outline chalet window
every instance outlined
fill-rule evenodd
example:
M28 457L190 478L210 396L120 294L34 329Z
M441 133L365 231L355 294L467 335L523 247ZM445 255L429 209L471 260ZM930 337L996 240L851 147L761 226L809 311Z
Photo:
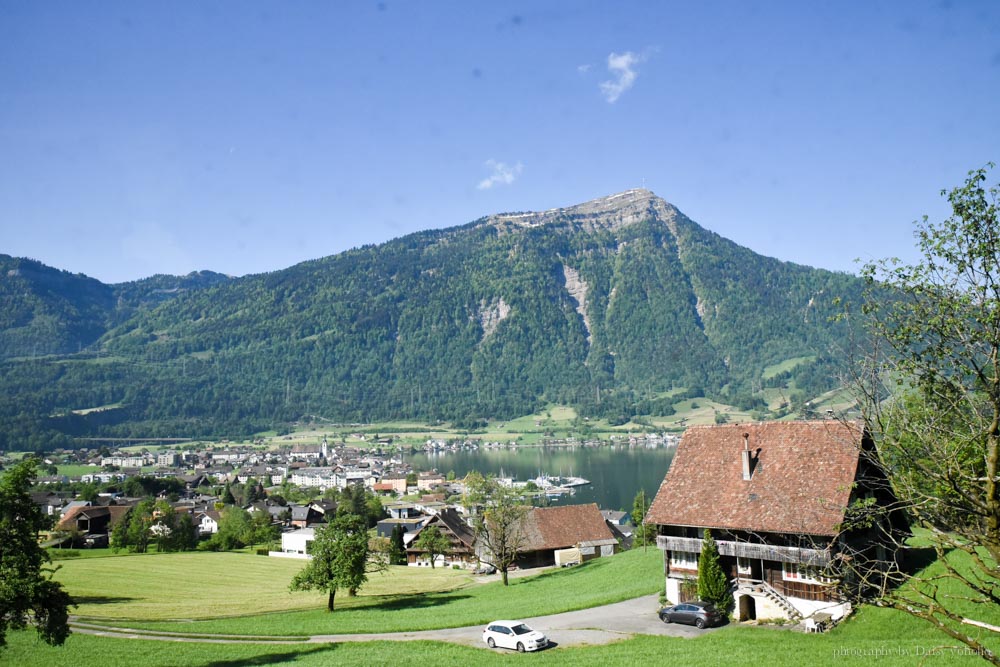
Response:
M674 567L689 569L697 569L698 563L698 554L694 553L678 551L670 551L670 564Z
M782 572L782 576L783 580L812 584L828 584L833 583L833 579L825 576L816 568L794 563L783 563Z
M748 576L752 574L752 568L750 559L741 557L737 557L737 572L739 575Z

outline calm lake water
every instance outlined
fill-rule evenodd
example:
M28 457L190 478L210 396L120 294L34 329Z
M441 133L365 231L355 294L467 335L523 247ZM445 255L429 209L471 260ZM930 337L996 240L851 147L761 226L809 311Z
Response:
M515 449L482 449L467 451L410 454L404 458L418 470L436 469L443 473L454 471L459 478L474 470L484 474L504 475L522 481L537 477L540 473L582 477L592 482L589 486L576 487L576 493L549 502L554 505L577 504L596 502L602 509L631 511L635 496L641 489L645 490L649 502L654 497L669 467L675 448L662 446L652 448L622 445L608 445L597 447L519 447Z

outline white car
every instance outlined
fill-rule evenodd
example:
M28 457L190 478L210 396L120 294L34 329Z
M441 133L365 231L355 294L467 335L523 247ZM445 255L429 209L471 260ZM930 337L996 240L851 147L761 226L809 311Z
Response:
M546 647L549 643L547 638L543 633L533 630L521 621L503 620L498 620L491 623L484 629L483 640L490 648L501 647L515 649L520 652L533 651Z

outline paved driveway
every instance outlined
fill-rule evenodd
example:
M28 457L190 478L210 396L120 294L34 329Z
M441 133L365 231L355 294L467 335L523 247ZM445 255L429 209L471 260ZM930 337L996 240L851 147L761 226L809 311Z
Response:
M662 623L657 617L658 595L650 595L618 603L577 611L522 619L535 629L544 632L555 646L570 646L607 644L639 634L686 637L694 637L714 630L699 630L691 626ZM482 641L482 632L484 625L410 632L357 634L314 635L305 640L310 643L329 643L385 640L394 641L435 640L487 648ZM206 635L195 637L186 637L179 633L134 630L76 621L70 621L74 632L104 636L151 640L214 643L281 643L287 645L294 642L265 637L239 638L229 635Z
M657 595L651 595L609 605L565 613L521 619L534 629L544 632L556 646L574 646L612 643L639 634L687 637L694 637L713 630L699 630L691 626L661 623L656 614L659 607ZM341 635L320 635L309 638L311 642L361 641L386 640L404 641L421 639L445 641L486 648L482 640L483 625L457 628L398 633Z

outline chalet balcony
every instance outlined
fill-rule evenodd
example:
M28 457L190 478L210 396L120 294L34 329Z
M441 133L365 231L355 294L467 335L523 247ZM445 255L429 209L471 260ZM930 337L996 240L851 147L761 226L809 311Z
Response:
M716 540L720 555L744 558L803 564L816 567L826 566L830 563L831 555L829 549L817 549L771 545L758 543ZM677 551L700 554L702 542L701 538L688 538L668 536L657 536L657 547L662 550Z

